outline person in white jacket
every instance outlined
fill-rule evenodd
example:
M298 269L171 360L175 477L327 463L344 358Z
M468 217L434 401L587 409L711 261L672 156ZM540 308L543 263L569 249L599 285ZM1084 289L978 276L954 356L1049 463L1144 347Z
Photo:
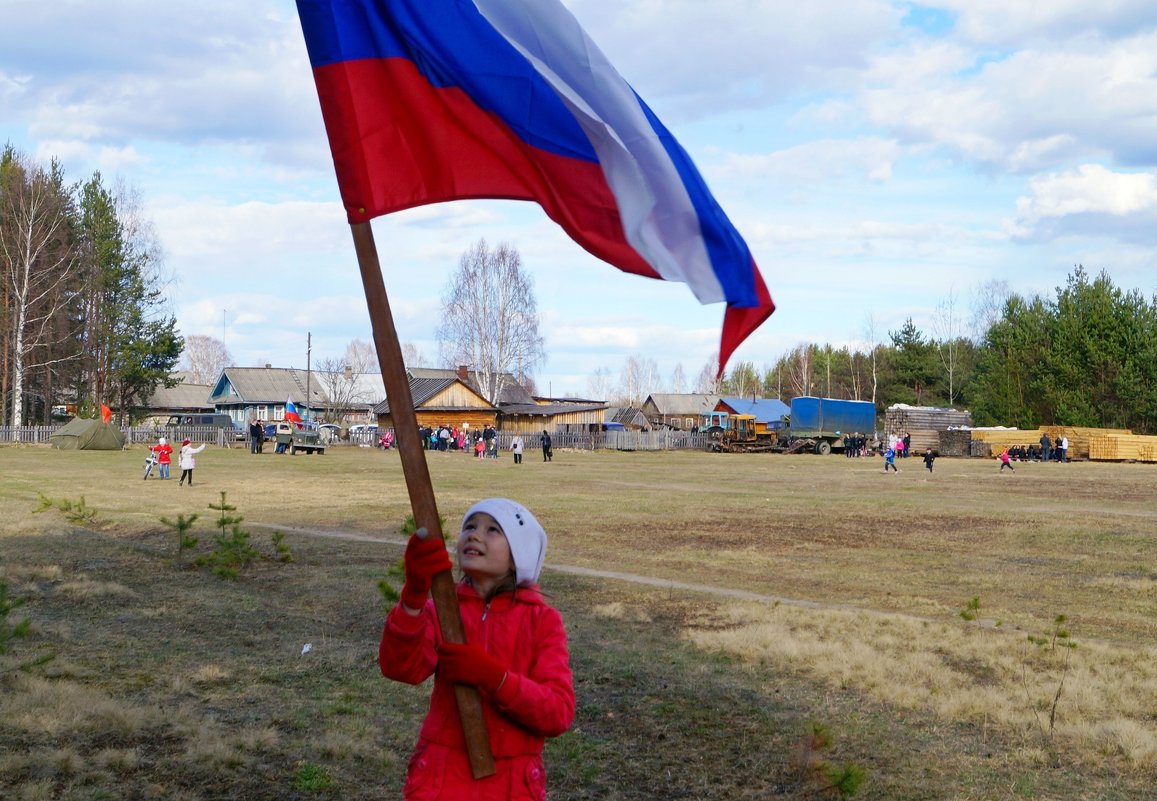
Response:
M189 439L183 440L179 456L179 465L183 471L178 485L183 486L187 477L190 487L193 483L193 471L195 467L195 460L194 456L204 450L207 444L203 444L196 448L192 447Z

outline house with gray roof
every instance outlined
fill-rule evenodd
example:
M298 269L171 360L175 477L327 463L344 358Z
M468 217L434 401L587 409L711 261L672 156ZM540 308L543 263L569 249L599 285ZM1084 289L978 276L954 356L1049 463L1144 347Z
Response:
M209 397L211 404L219 412L228 413L238 425L247 425L249 420L276 421L285 419L286 401L292 401L304 419L320 419L330 405L318 376L299 369L266 367L256 368L229 367L224 369L213 387Z
M721 396L713 394L693 393L662 393L650 395L641 407L642 412L654 428L668 428L689 431L699 425L701 416L714 410Z
M214 412L214 408L210 398L212 385L192 383L192 375L184 370L171 374L171 378L179 379L180 383L172 387L158 386L145 404L143 424L161 425L166 422L171 415Z

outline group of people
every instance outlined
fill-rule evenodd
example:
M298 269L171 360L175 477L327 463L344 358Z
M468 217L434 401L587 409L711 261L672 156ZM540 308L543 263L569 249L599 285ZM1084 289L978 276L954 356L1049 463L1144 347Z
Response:
M249 424L249 431L250 451L253 455L263 453L263 447L265 439L265 427L261 420L251 420Z
M844 437L843 441L844 445L844 455L848 458L858 458L864 456L868 453L869 441L867 436L856 431L853 435Z
M202 444L198 447L193 447L190 440L184 439L178 455L178 462L182 472L178 485L183 486L187 479L189 486L193 486L193 474L196 464L195 456L205 449L206 444ZM150 458L155 459L158 470L158 478L167 481L170 477L170 469L174 450L165 437L160 437L156 445L150 447ZM145 472L145 478L149 478L149 472Z
M420 427L419 431L423 447L428 450L446 451L455 450L467 451L469 435L465 429L461 429L456 426L441 425L436 427L428 426Z
M498 459L500 450L499 437L496 427L489 425L470 431L467 427L460 428L448 425L440 426L423 426L419 428L419 436L424 448L428 450L469 452L477 459ZM525 439L521 434L515 433L510 440L509 447L516 465L522 463L526 445ZM553 443L550 433L544 429L540 438L544 462L553 461Z
M1062 436L1057 439L1055 447L1048 434L1044 433L1041 437L1039 447L1035 445L1015 445L1005 448L1009 461L1068 462L1069 442L1067 436Z
M1052 442L1047 432L1043 432L1039 442L1040 449L1035 458L1040 461L1049 461L1068 462L1069 441L1067 436L1063 435L1058 438L1055 443Z
M910 438L908 434L903 438L899 438L884 451L885 460L884 473L891 471L898 473L899 471L895 464L895 460L898 456L907 457ZM923 457L924 464L929 473L933 473L934 462L937 456L929 447Z

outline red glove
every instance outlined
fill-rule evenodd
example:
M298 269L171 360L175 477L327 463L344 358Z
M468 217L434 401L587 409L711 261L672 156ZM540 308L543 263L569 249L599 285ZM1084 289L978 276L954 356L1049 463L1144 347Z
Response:
M475 644L457 644L444 641L438 648L439 659L438 668L440 675L453 683L475 686L492 694L497 693L505 681L508 673L507 667L492 656L480 646Z
M420 609L424 607L432 585L433 577L439 573L451 571L452 565L449 555L443 543L435 537L418 535L426 533L423 528L409 539L404 556L405 580L401 594L401 600L404 605L412 609Z

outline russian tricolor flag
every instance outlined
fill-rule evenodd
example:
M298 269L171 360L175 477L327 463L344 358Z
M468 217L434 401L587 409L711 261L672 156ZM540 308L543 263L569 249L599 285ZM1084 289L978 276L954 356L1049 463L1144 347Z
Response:
M687 283L701 303L727 302L720 351L721 370L733 350L775 310L749 249L717 203L686 152L613 67L559 0L297 0L342 197L351 224L413 206L469 198L500 198L536 201L584 249L626 272Z
M296 406L291 399L287 398L285 409L284 419L291 422L300 423L302 419L298 411Z

